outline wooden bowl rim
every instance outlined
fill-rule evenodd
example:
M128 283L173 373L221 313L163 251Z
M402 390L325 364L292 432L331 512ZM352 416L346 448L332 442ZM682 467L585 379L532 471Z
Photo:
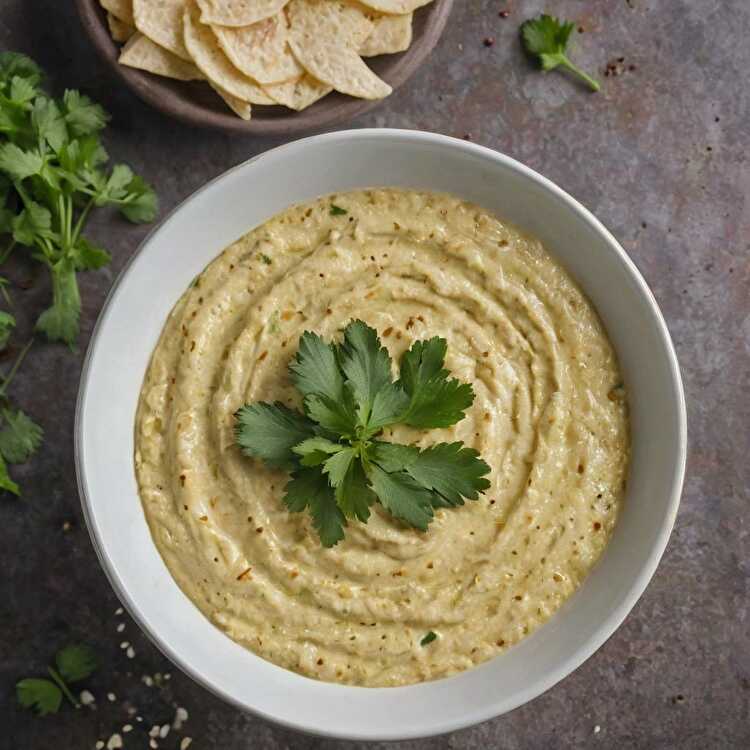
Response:
M211 109L186 97L177 86L183 83L166 79L119 64L118 59L120 48L111 38L106 22L106 13L97 0L76 0L81 22L99 55L125 84L142 100L161 112L192 125L221 130L227 133L242 135L285 136L341 124L376 107L382 100L362 100L333 92L306 110L271 116L264 115L265 107L254 106L252 120L244 121L229 110L225 112ZM435 0L432 4L416 10L428 13L422 33L414 39L408 51L392 56L392 64L383 74L383 78L396 90L417 70L435 46L443 32L453 5L453 0Z

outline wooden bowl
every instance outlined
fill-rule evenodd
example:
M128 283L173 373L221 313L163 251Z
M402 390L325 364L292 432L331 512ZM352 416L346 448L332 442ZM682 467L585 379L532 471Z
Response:
M244 121L230 111L205 82L182 82L151 74L118 64L120 46L112 40L107 25L105 12L97 0L76 0L83 26L98 52L119 78L143 100L162 112L191 124L237 134L286 136L342 123L377 106L381 101L361 100L334 92L323 98L302 112L295 112L281 106L253 106L253 115L251 121ZM394 90L410 77L433 49L444 29L454 0L434 0L434 2L415 11L412 46L403 53L369 58L367 62L374 72L390 84Z

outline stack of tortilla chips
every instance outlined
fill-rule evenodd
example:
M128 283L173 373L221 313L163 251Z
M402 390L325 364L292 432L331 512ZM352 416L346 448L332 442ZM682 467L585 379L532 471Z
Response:
M252 105L282 105L299 112L334 90L351 96L366 99L379 99L391 94L391 87L371 71L362 58L406 51L412 42L412 12L433 0L238 0L99 0L106 11L111 37L124 45L119 58L121 64L178 80L205 80L237 115L246 120L251 118Z

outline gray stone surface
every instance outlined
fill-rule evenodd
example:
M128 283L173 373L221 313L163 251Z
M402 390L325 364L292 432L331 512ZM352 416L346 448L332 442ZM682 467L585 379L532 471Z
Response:
M424 68L376 111L350 124L428 129L472 139L508 153L550 177L592 209L617 235L648 280L667 318L681 360L689 405L690 450L687 482L675 531L652 584L619 631L579 670L543 696L511 714L449 736L402 744L410 750L433 748L746 748L750 746L750 559L748 518L750 383L750 4L745 0L525 0L458 0L446 35ZM170 720L177 703L191 712L185 729L197 749L352 750L360 745L309 738L283 731L235 711L176 672L129 620L124 634L115 633L117 601L100 569L82 521L74 478L72 436L74 405L83 351L111 281L146 233L104 212L92 221L90 236L113 250L113 267L82 277L83 330L79 352L38 342L11 394L45 426L46 444L34 461L13 470L26 498L0 497L0 748L86 750L126 723L128 705L136 706L145 723L125 737L125 748L147 748L146 727ZM106 146L158 186L164 213L213 176L276 143L193 130L153 112L117 85L82 36L72 3L53 0L0 0L0 47L29 52L48 69L55 88L78 87L104 103L114 116ZM12 685L22 676L41 673L55 649L73 638L94 644L104 665L89 685L100 701L96 711L70 711L40 719L16 707ZM599 71L603 92L594 96L561 74L541 75L523 58L516 36L520 20L548 8L583 25L574 54L584 67ZM32 288L12 290L25 335L50 293L40 269L17 260L8 273L16 282L33 280ZM173 671L165 688L146 688L139 676ZM602 75L607 62L624 56L625 72L615 78ZM129 661L118 646L123 639L135 645L136 657ZM179 740L173 733L161 746L176 749Z

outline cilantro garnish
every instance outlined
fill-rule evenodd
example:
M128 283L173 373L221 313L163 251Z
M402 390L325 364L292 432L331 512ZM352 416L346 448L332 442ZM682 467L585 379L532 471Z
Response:
M79 704L68 685L84 680L94 672L97 667L97 658L90 647L78 644L66 647L59 651L55 658L55 667L49 666L47 671L51 679L41 678L28 678L20 680L16 685L17 698L22 707L35 708L41 716L59 711L63 696L77 709Z
M115 206L131 222L149 222L156 216L157 199L150 186L123 164L115 165L109 172L105 167L108 157L100 142L100 134L110 119L102 107L77 91L66 90L61 99L51 98L41 87L42 71L30 58L16 53L0 53L0 257L4 262L16 246L27 247L30 256L50 269L52 285L52 304L38 319L36 328L52 340L60 340L72 346L78 334L81 303L76 275L78 271L100 268L110 261L109 253L86 239L81 233L93 208L108 205ZM0 341L7 329L0 320ZM3 247L4 234L9 238Z
M428 645L437 639L437 635L434 631L430 631L420 640L420 645L424 647L424 646Z
M437 444L425 449L378 440L384 427L401 423L425 429L449 427L462 419L475 398L472 386L453 379L444 364L448 343L439 337L417 342L401 358L399 380L393 381L391 357L374 330L358 319L345 326L342 343L325 342L319 335L307 331L301 336L298 350L289 367L291 379L303 398L304 414L279 403L249 403L236 412L236 440L245 454L291 472L283 501L290 512L309 511L323 546L332 547L343 538L348 519L366 522L376 500L396 519L425 532L437 508L455 507L474 499L491 485L486 477L491 469L475 451L459 442Z
M347 210L335 204L331 204L330 209L330 216L337 216L349 214Z
M562 21L550 15L543 14L538 17L524 22L521 27L521 34L524 47L529 54L538 58L543 70L548 71L560 66L569 70L583 79L593 91L599 91L600 87L598 82L570 61L566 54L569 38L574 28L573 22Z

